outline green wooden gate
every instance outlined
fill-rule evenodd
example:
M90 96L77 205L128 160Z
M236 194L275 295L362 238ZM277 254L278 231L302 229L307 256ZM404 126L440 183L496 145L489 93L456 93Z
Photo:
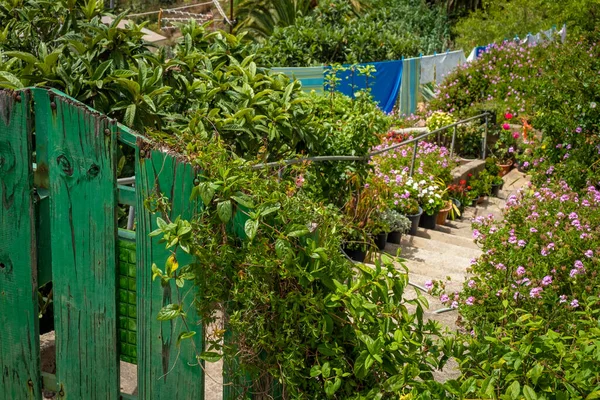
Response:
M176 339L183 329L179 321L160 322L155 317L162 306L169 303L176 288L151 281L151 263L163 264L168 256L167 251L147 234L156 228L155 217L145 210L143 200L158 190L169 197L172 215L191 216L195 208L188 201L195 175L190 166L154 148L149 140L57 91L34 88L16 92L0 90L0 325L0 399L42 399L42 385L54 386L60 399L108 400L126 398L119 390L119 358L138 364L138 399L204 399L204 373L197 361L192 346L202 350L202 332L177 347ZM38 284L53 281L56 345L56 376L41 376L37 294ZM135 193L116 184L116 146L128 146L135 149ZM118 203L134 205L137 210L136 233L118 235L116 212ZM202 326L191 306L188 318L199 332Z

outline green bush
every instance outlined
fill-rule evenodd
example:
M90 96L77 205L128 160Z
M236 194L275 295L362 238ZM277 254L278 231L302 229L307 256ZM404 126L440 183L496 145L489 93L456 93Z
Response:
M386 0L375 1L369 11L356 17L349 3L341 0L321 1L318 8L303 18L297 18L295 24L287 27L275 29L272 35L260 45L260 53L269 66L306 66L322 64L347 63L351 64L358 63L389 60L398 60L404 57L416 56L420 53L428 54L445 49L449 38L447 29L446 16L442 7L436 6L428 6L420 0L404 0L397 2Z
M592 34L587 38L564 44L558 42L541 44L533 47L525 47L509 42L493 47L483 57L464 68L460 68L450 75L439 89L438 97L430 103L431 109L455 113L460 117L477 114L483 110L494 110L499 116L509 112L518 116L515 121L529 123L543 133L542 144L530 150L535 161L530 163L538 170L536 184L545 180L545 170L555 170L572 185L578 188L584 187L588 181L597 182L600 178L600 137L597 133L600 126L600 110L598 106L600 79L600 49L598 45L598 34Z
M565 182L529 190L509 198L503 221L494 222L492 217L476 217L474 224L474 236L484 253L471 267L471 275L464 284L462 292L442 296L442 301L459 309L463 327L472 334L460 337L455 355L461 364L463 387L471 387L473 392L493 398L560 398L581 399L593 393L600 393L600 362L597 356L600 346L600 331L597 324L600 308L599 262L600 236L597 228L600 224L600 192L592 186L580 193L575 192Z
M454 30L457 35L456 43L459 48L471 49L475 46L496 43L500 43L506 39L512 39L517 36L524 40L526 33L536 34L541 31L545 31L556 25L560 28L563 24L567 24L569 32L573 33L575 37L580 34L591 31L597 28L598 15L600 15L600 4L594 0L566 0L558 2L543 0L513 0L508 2L503 0L486 0L483 8L471 13L466 17L458 20Z

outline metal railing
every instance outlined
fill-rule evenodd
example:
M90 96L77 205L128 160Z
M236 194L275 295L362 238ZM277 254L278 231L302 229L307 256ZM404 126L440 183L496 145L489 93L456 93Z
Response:
M364 156L322 156L304 157L280 161L256 164L252 166L252 169L259 169L267 167L272 167L292 165L307 162L345 161L367 161L375 156L409 144L414 143L413 151L410 169L410 176L413 176L418 144L422 140L434 134L439 134L447 131L448 129L453 128L450 151L450 155L453 156L457 133L457 127L462 124L478 119L485 118L485 128L482 140L482 145L481 158L485 160L486 154L487 141L490 112L485 112L479 115L474 116L420 135L414 138L409 139L383 149L371 152Z

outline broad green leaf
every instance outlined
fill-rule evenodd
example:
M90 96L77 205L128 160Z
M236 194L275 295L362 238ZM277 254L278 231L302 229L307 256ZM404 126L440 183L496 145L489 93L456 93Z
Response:
M256 235L258 229L259 221L255 220L247 220L244 227L244 230L249 239L252 240Z
M211 362L216 362L220 360L223 356L220 354L215 352L211 352L205 351L199 355L199 358L206 361Z
M537 396L535 392L530 386L526 385L523 388L523 394L526 400L537 400Z
M174 319L178 317L179 316L184 315L181 306L178 304L169 304L161 309L158 314L157 319L160 321L166 321Z
M225 223L229 222L232 216L232 205L230 200L226 200L221 202L217 204L217 213L218 215L220 220L224 223Z

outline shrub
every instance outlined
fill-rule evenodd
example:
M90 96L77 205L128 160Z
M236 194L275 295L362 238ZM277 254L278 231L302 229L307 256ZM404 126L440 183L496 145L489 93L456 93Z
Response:
M260 53L269 65L278 66L305 66L323 64L347 63L347 64L400 59L404 56L416 56L420 53L428 54L443 50L448 40L448 35L445 12L441 6L428 6L419 0L405 0L398 2L386 0L376 0L370 10L359 16L353 15L350 2L338 0L320 2L319 7L310 14L302 18L297 18L294 25L275 29L272 35L260 45Z
M511 42L491 46L488 53L465 68L460 68L450 75L441 87L437 98L431 102L431 108L454 113L461 117L478 113L482 110L494 110L499 115L511 112L523 125L532 126L541 131L544 137L541 145L532 149L533 159L542 160L535 163L538 177L537 184L542 183L545 171L551 168L561 172L561 176L576 189L585 187L587 181L600 181L600 136L596 134L600 123L600 109L597 105L598 98L594 88L600 87L600 49L596 34L590 34L589 38L564 44L557 42L528 47L523 47Z

